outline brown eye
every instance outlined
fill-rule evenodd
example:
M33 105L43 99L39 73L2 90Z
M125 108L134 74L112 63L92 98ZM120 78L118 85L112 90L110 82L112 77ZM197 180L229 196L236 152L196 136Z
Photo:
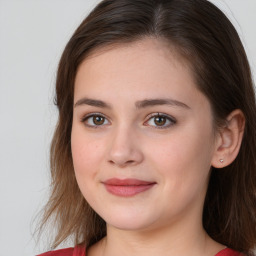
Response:
M144 124L144 125L149 126L156 128L162 129L171 127L172 125L176 124L176 119L168 115L164 114L156 113L158 114L151 114L147 121Z
M163 116L156 116L155 118L154 116L154 121L155 125L160 126L164 126L166 124L167 118Z
M96 128L100 126L102 126L109 125L110 123L107 118L99 114L90 114L90 115L85 117L81 119L82 123L84 123L86 126Z
M93 121L94 125L103 125L105 121L105 118L101 116L93 116Z

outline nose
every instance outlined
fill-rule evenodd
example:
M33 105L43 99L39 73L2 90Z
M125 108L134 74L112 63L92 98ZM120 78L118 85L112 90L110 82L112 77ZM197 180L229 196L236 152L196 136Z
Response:
M143 154L142 149L139 138L137 134L134 130L126 128L121 128L113 132L113 136L111 138L108 157L108 162L119 167L123 167L136 165L142 162L144 157Z

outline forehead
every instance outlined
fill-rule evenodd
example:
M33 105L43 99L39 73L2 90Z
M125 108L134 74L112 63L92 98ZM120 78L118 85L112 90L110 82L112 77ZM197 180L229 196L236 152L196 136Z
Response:
M137 100L152 98L152 94L158 97L162 98L168 93L173 98L186 100L186 98L190 99L192 95L197 96L199 91L196 84L192 70L188 62L179 53L174 46L172 47L164 41L148 38L131 43L113 45L101 48L91 53L80 65L77 72L75 83L74 100L81 96L87 96L89 92L93 97L99 96L105 98L111 99L111 94L115 94L116 96L137 98Z
M137 41L126 43L117 43L105 46L102 46L91 51L82 63L78 67L75 83L77 83L82 73L91 73L97 69L97 76L102 74L109 75L112 67L112 72L114 69L116 75L118 75L117 71L121 70L123 64L125 63L124 67L127 72L134 67L136 68L138 72L133 73L135 78L136 73L140 73L142 75L146 68L157 71L160 65L162 68L162 73L172 66L179 70L186 70L186 73L190 75L192 80L194 77L193 69L191 67L191 63L180 53L179 49L163 39L160 40L155 38L148 37Z

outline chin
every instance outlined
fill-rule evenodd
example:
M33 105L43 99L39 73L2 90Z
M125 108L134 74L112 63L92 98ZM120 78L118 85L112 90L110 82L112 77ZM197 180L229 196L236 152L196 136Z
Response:
M107 226L111 226L115 228L120 230L131 231L135 231L144 230L148 228L149 227L148 224L144 223L134 223L134 221L127 222L129 221L123 222L125 221L121 222L121 221L119 222L115 221L114 223L114 221L111 223L107 223Z
M146 215L142 213L139 215L129 214L129 212L126 212L126 214L114 214L109 217L105 216L104 220L105 220L108 226L111 226L121 230L133 231L140 230L144 230L148 228L153 225L156 221L155 218L149 218L149 216L144 216Z

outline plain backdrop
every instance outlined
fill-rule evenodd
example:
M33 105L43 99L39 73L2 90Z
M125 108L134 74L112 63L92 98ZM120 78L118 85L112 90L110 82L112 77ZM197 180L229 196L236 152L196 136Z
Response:
M46 201L49 184L49 147L57 116L57 112L53 103L55 78L58 61L65 45L75 29L98 1L93 0L0 0L0 256L32 256L48 247L45 241L40 241L41 246L36 245L32 236L34 220L38 212ZM256 23L256 0L214 0L213 2L225 12L238 30L246 49L255 79L256 71L256 35L255 31Z

